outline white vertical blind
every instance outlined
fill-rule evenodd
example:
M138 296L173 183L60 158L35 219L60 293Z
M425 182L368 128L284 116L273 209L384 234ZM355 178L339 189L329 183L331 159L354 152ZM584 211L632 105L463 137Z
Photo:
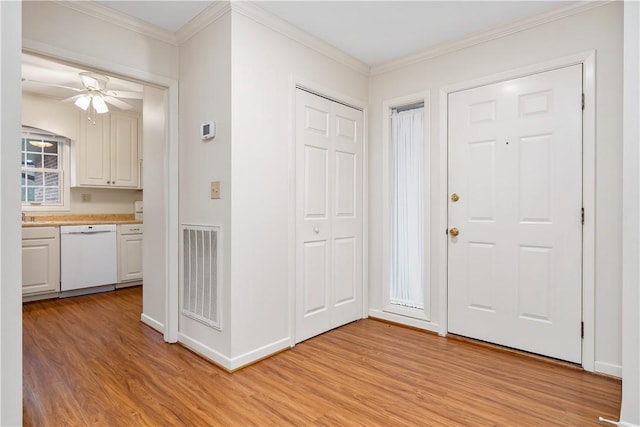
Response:
M391 118L391 151L390 155L391 187L391 272L390 303L407 307L424 309L424 277L425 273L424 246L424 139L424 107L399 112L393 111Z

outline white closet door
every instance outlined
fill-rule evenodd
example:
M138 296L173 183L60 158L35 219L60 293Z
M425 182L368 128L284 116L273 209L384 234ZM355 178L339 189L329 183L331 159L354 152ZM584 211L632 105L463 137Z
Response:
M296 343L362 317L362 179L363 112L298 89L296 96L296 208L297 212L296 233Z

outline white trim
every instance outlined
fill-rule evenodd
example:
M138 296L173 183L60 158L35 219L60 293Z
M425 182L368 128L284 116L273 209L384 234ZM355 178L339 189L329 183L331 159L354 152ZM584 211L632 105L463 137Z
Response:
M164 330L165 330L164 324L154 319L143 313L142 314L140 320L143 323L160 333L164 334Z
M223 0L213 2L213 4L197 15L176 32L176 38L178 45L181 45L219 19L231 11L231 5L229 1Z
M364 101L350 97L306 79L291 75L289 79L290 102L289 107L289 124L288 161L289 165L288 184L289 203L288 208L288 230L289 234L288 243L288 259L290 267L288 277L289 315L290 347L294 347L296 343L296 271L297 267L296 258L296 226L297 222L296 211L296 130L295 126L296 92L299 89L305 90L328 99L362 111L363 115L363 146L362 161L363 167L362 188L362 293L362 305L361 318L367 318L368 309L368 201L368 104Z
M577 2L560 7L547 12L488 29L483 30L459 39L437 45L418 52L371 67L370 75L374 76L406 67L423 61L454 52L466 48L530 29L544 24L568 17L609 3L612 0L600 1Z
M595 117L595 72L596 51L592 50L553 60L442 87L440 91L440 153L439 157L440 171L440 200L444 201L440 209L439 236L438 240L441 256L439 263L440 273L440 295L439 304L442 320L439 332L445 336L448 330L447 320L448 316L447 296L448 288L447 270L448 238L445 232L448 226L447 209L448 177L448 94L459 91L526 76L572 65L583 64L583 92L585 96L585 108L583 112L583 204L585 211L585 222L583 227L582 304L582 316L584 324L584 337L582 343L582 367L589 372L594 372L595 350L595 174L595 151L596 143L595 128L596 124Z
M362 161L363 174L362 183L362 277L362 313L361 318L367 318L369 309L369 250L369 197L369 168L368 131L369 127L368 110L368 104L365 104L362 109L363 115L363 138Z
M178 342L193 352L218 365L228 370L232 370L232 363L231 359L199 341L181 333L178 333Z
M438 278L439 276L438 302L440 317L440 327L438 331L440 336L446 336L448 332L448 238L446 231L448 228L448 93L445 88L441 88L439 93L440 105L439 115L440 119L439 127L440 131L439 156L440 186L438 199L444 202L439 205L439 224L435 243L438 245L439 262L438 267L439 271Z
M439 324L428 321L400 315L377 309L369 309L369 315L371 318L380 319L404 325L428 331L432 332L439 333L440 328Z
M316 37L273 15L251 2L240 1L230 3L232 10L280 34L348 67L361 74L368 76L371 68L366 64L350 56Z
M265 358L281 351L289 348L290 337L286 337L281 339L230 359L230 367L227 369L235 370Z
M430 204L431 186L431 153L428 149L431 145L431 128L430 119L431 115L430 92L427 90L383 101L382 108L382 183L381 187L382 201L382 246L383 250L382 257L382 285L383 292L382 299L384 312L400 315L400 319L411 317L420 320L430 322L432 301L431 300L431 226L431 208ZM425 214L424 223L426 223L424 240L425 270L424 296L425 300L424 309L411 309L390 304L390 271L391 255L390 250L391 246L390 233L391 222L390 217L390 189L389 185L390 179L389 161L390 139L390 115L391 109L420 102L424 102L424 131L425 161L424 168L425 190L424 198L425 204Z
M289 79L288 132L289 130L288 149L288 242L288 294L289 302L288 319L290 340L289 344L292 349L295 345L296 329L296 233L297 226L296 207L296 116L296 95L298 86L296 77L290 74Z
M595 367L594 372L600 373L620 378L622 378L622 366L600 361L595 361Z
M251 364L281 351L289 348L290 337L286 337L274 342L232 358L226 356L199 341L198 341L179 332L178 338L178 342L195 353L200 355L206 359L230 371L236 370Z
M583 113L583 207L585 211L585 220L583 228L583 262L582 313L584 325L584 335L582 345L582 365L585 370L593 372L596 352L595 338L596 334L595 307L595 279L596 259L595 255L596 173L596 50L583 53L583 92L585 96L585 107Z
M179 222L178 209L179 205L178 190L179 139L178 124L178 80L157 75L147 71L129 67L106 60L83 54L29 39L22 38L23 51L47 57L88 68L96 69L163 88L167 91L167 97L165 102L168 125L167 151L165 153L165 170L164 197L167 202L164 215L166 219L165 228L167 232L166 253L166 267L165 324L164 339L168 342L176 342L178 331L178 272L179 258L178 254Z
M167 233L165 246L167 250L166 257L167 257L165 277L167 282L165 298L165 320L166 326L164 340L170 343L178 342L179 322L179 288L180 242L179 191L179 116L178 108L179 96L179 85L176 80L169 87L165 104L169 111L165 113L168 118L168 132L167 151L165 159L165 166L166 170L164 183L166 204L165 221L165 229Z
M58 5L63 6L76 11L137 33L177 46L178 44L175 33L115 10L92 1L70 1L50 0Z

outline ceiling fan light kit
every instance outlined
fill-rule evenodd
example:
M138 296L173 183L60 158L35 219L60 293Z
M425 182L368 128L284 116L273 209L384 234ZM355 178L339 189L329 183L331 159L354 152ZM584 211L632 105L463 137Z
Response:
M89 106L91 102L91 100L90 96L86 95L81 95L75 102L74 104L81 109L86 111Z
M92 100L92 105L96 112L96 113L101 114L106 113L109 111L104 99L103 99L102 95L93 95Z
M96 114L103 114L109 112L108 103L122 110L129 110L133 108L129 103L123 101L118 98L142 99L142 93L129 91L115 91L106 89L110 81L109 77L99 74L91 72L79 72L78 76L83 88L79 88L58 84L45 82L23 78L23 82L33 83L65 89L73 91L79 94L63 100L62 102L73 102L79 108L87 112L87 119L95 125L95 120Z

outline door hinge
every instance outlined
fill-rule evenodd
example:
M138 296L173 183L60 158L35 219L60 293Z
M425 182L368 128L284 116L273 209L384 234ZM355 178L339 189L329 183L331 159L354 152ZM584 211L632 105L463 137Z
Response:
M581 109L584 110L585 108L585 95L586 94L582 93L581 100Z
M581 322L581 338L584 338L584 322Z
M585 213L584 208L581 208L581 222L583 226L585 223Z

